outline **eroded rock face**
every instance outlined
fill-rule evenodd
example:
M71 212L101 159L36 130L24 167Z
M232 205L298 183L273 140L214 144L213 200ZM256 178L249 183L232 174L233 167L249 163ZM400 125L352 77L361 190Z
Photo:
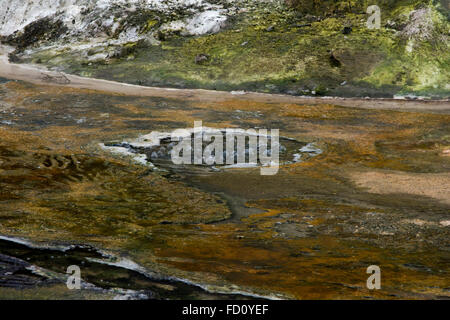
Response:
M225 24L229 12L220 5L215 5L203 0L147 0L143 1L133 0L30 0L26 1L16 0L2 0L2 6L0 6L0 35L5 41L15 45L20 49L24 49L32 45L50 40L87 40L92 42L94 38L111 41L115 43L125 43L153 39L153 33L165 23L165 30L172 29L180 30L187 35L199 35L218 32Z

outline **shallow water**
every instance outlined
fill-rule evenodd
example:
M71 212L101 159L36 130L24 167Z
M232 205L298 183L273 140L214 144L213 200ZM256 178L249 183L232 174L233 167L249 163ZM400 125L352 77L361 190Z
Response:
M214 102L116 95L85 90L7 82L0 85L0 235L24 238L38 245L85 245L135 262L152 274L186 280L212 292L286 298L449 298L449 231L446 221L450 220L448 198L450 159L445 151L450 147L449 114L371 110L324 105L301 105L285 103L265 103L235 99ZM284 164L276 176L261 176L258 168L229 169L205 173L192 170L156 170L135 162L133 158L112 153L102 149L98 144L114 141L128 141L153 131L167 132L179 128L192 128L194 120L202 120L205 126L219 128L231 127L280 129L280 135L301 141L301 147L312 142L323 152L298 163ZM151 279L135 278L126 271L112 268L102 273L86 268L89 281L98 284L103 280L118 286L150 291L162 298L213 297L204 291L197 292L189 287L170 292L155 289ZM16 253L6 244L0 252L17 257L36 257L33 263L49 268L54 266L62 273L66 260L53 263L43 252ZM371 291L366 288L366 268L374 263L382 269L382 290ZM380 190L377 183L384 180L389 173L396 191ZM355 177L376 173L369 186L361 185ZM410 184L408 179L425 182L422 189ZM87 263L86 257L75 252L73 259ZM8 291L0 290L0 294L8 296Z
M172 278L152 277L134 270L116 266L106 257L91 247L75 247L63 251L51 249L37 249L11 241L0 240L0 250L3 255L8 255L57 273L66 274L67 266L78 265L83 269L83 280L100 289L109 290L119 288L124 291L132 289L134 298L145 299L237 299L243 300L249 297L241 295L223 295L210 293L197 286ZM50 277L46 279L30 272L26 275L34 279L39 278L36 282L24 281L17 281L17 276L20 272L15 271L16 278L2 274L0 278L0 286L18 289L35 287L38 281L44 281L46 286L50 283L65 283L58 279Z

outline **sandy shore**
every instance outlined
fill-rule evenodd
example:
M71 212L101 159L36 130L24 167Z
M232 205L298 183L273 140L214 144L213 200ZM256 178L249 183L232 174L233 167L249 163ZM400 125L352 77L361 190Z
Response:
M9 63L8 54L13 48L0 45L0 77L16 80L20 80L42 85L52 85L83 89L88 89L124 95L173 98L208 102L215 102L233 99L246 100L251 100L256 102L275 103L318 104L331 104L340 106L373 109L436 112L443 113L450 113L450 101L446 100L435 101L387 99L368 99L325 97L301 97L277 94L271 94L248 92L230 92L196 89L182 89L147 87L99 79L82 77L48 70L42 66Z

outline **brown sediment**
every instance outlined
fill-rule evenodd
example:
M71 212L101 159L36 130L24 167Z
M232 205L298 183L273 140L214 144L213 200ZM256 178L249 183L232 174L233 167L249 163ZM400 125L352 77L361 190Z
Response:
M417 173L411 174L377 171L370 171L368 172L354 172L350 174L351 179L360 187L364 188L368 188L370 192L382 194L387 194L404 193L422 196L432 197L445 203L450 204L450 173Z
M117 295L116 293L102 291L100 290L68 290L67 285L58 283L50 285L33 288L12 288L0 287L0 298L7 300L110 300L114 299Z
M0 234L48 243L90 244L107 251L130 258L146 268L202 284L213 290L232 292L240 291L294 298L425 298L448 297L448 225L448 202L441 202L447 193L440 193L448 183L449 159L441 154L448 144L450 115L338 107L328 103L323 105L250 101L235 98L216 101L204 100L128 96L60 86L36 85L20 82L0 84L0 115L2 123L0 129ZM280 128L280 135L318 144L323 154L299 163L282 167L277 175L269 177L259 175L259 170L239 169L174 179L102 150L97 143L132 139L152 131L168 131L182 127L192 127L194 120L203 120L203 124L214 127L247 127ZM383 291L369 291L365 286L367 266L377 264L382 269ZM355 174L363 172L369 179L355 185ZM405 192L407 183L425 181L422 185L411 187L412 193Z

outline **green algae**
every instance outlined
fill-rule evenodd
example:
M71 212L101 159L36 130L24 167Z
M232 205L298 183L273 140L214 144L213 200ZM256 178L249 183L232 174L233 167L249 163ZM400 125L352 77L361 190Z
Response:
M443 98L448 97L450 73L450 54L448 38L449 26L448 19L442 13L438 4L430 5L435 31L432 40L423 41L409 40L401 36L399 31L408 22L409 12L426 4L418 1L385 2L382 6L382 29L369 31L366 26L367 16L363 10L358 9L319 16L303 15L294 10L282 6L266 4L254 4L248 11L232 18L227 28L216 34L193 37L186 37L174 34L167 34L159 45L125 45L133 48L122 57L98 63L87 61L84 56L76 51L60 52L56 49L38 51L32 57L32 61L63 69L68 72L91 77L103 78L142 85L225 90L240 90L287 93L297 95L328 95L389 97L408 94ZM205 64L195 64L195 56L206 53L210 58ZM343 34L344 26L353 28L351 34Z

